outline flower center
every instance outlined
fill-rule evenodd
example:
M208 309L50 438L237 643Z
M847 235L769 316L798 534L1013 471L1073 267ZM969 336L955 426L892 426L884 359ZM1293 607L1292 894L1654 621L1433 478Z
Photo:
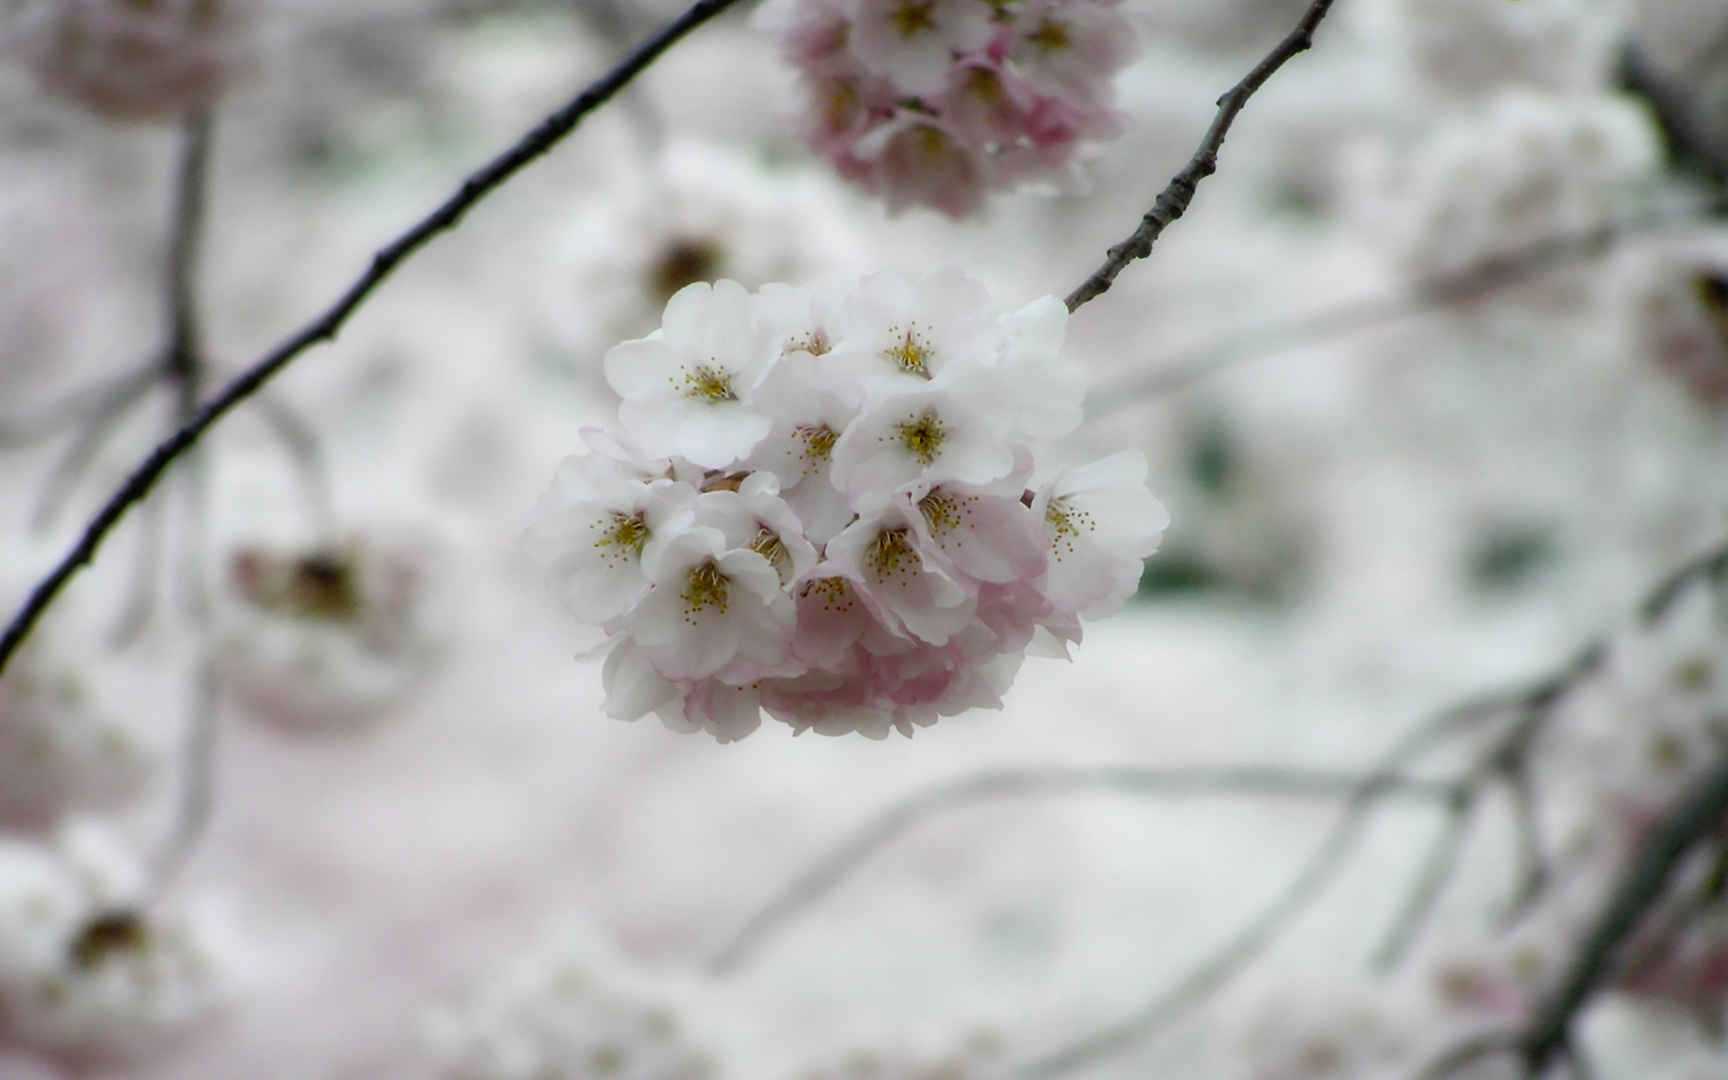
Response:
M846 613L852 609L854 603L849 584L845 578L835 576L822 578L807 582L800 591L800 598L808 597L814 594L821 598L824 612Z
M1048 52L1068 48L1072 42L1066 26L1054 20L1044 19L1035 31L1027 36L1026 40Z
M638 559L650 535L643 513L628 515L614 510L610 515L610 524L597 523L603 530L594 543L594 547L602 552L604 559L614 568L633 563Z
M721 616L727 612L729 597L729 580L711 560L690 570L683 593L685 620L694 626L698 616L709 607L716 608Z
M775 569L783 586L787 583L790 576L792 563L789 551L776 533L765 527L760 527L757 535L748 548L760 555Z
M685 397L715 403L739 400L731 385L731 373L716 364L705 364L686 371L683 377Z
M879 584L893 576L922 565L908 540L908 529L902 528L881 530L867 547L864 558L866 566L873 572Z
M782 355L795 352L804 352L814 356L820 356L830 352L831 344L826 334L821 329L813 329L803 334L788 338L782 349Z
M921 31L935 30L936 26L932 13L935 0L906 0L889 13L888 19L890 23L903 39L910 39Z
M1073 553L1082 532L1095 532L1096 524L1090 512L1073 508L1067 498L1055 498L1047 506L1045 516L1046 526L1051 538L1051 551L1059 561L1064 555Z
M895 430L902 445L921 465L929 466L936 459L947 436L945 426L933 409L926 409L920 416L896 424Z
M806 445L802 455L806 463L806 472L812 471L829 460L838 437L838 433L823 423L823 425L802 425L794 428L794 435Z
M935 539L941 542L942 537L966 524L971 516L971 506L977 500L971 497L957 496L939 488L931 491L917 504Z
M899 326L890 327L890 333L896 335L895 343L880 353L904 373L918 376L927 380L931 378L927 363L934 352L922 341L915 324L901 331Z

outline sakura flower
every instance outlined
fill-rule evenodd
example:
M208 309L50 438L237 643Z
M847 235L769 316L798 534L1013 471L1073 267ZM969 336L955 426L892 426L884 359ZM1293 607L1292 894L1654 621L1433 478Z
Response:
M680 522L691 514L696 490L663 474L671 467L662 462L660 476L627 459L608 455L598 446L589 453L568 458L559 467L550 491L543 497L540 518L524 538L524 546L559 583L567 606L584 622L605 623L631 609L650 585L640 565L648 545L677 531ZM600 435L585 433L592 443L600 444Z
M856 500L868 492L895 489L919 480L932 485L948 481L977 485L1002 478L1013 468L1013 454L1004 440L1005 431L994 415L974 403L983 393L981 376L973 376L956 385L893 395L866 409L839 438L833 449L832 475L835 486Z
M356 730L388 715L425 682L441 649L442 595L433 585L431 553L420 542L359 536L335 546L284 553L257 546L238 549L230 563L230 588L220 612L212 653L218 675L253 716L284 729L300 733Z
M91 684L47 651L51 642L34 642L0 678L0 826L37 828L54 823L69 811L112 808L139 794L152 771L154 755L137 732L114 716Z
M782 589L779 574L770 558L750 548L731 548L721 530L699 525L668 540L644 566L653 586L628 621L628 633L662 676L678 681L726 674L747 681L780 667L786 659L795 616L791 600Z
M752 407L748 399L776 355L754 316L749 294L738 283L724 280L714 284L694 283L677 292L666 305L662 328L645 338L618 345L605 355L606 380L624 400L620 413L625 429L651 453L682 456L699 465L718 469L746 456L771 428L770 420Z
M1137 48L1132 24L1118 10L1101 3L1074 3L1063 0L1028 0L1016 8L1013 17L1020 34L1009 56L1017 75L1033 88L1064 101L1101 101L1110 97L1108 76L1128 61Z
M135 1065L160 1056L215 1018L230 991L234 972L232 946L219 912L206 906L168 914L145 914L132 907L143 884L142 868L111 836L84 822L62 831L54 848L11 842L0 844L0 1028L8 1039L72 1068Z
M684 991L628 970L585 929L567 926L550 935L550 939L491 974L469 992L428 1012L422 1027L425 1046L441 1076L454 1080L519 1080L526 1077L560 1080L606 1077L621 1080L707 1080L719 1071L698 1037L689 1033Z
M854 592L886 628L940 646L972 620L976 600L960 580L927 561L917 552L915 526L908 509L893 504L850 525L827 544L825 563L812 572L818 577L829 576L845 578Z
M894 273L875 273L860 281L847 311L831 361L844 373L865 379L867 386L879 393L918 389L934 380L950 381L995 359L1003 346L989 296L981 284L958 270L944 269L915 282Z
M168 119L213 102L232 79L238 61L231 4L222 0L29 0L19 15L14 38L44 88L119 121Z
M893 82L903 92L914 95L933 94L942 90L954 54L982 49L991 35L991 8L977 0L856 0L849 42L859 60L870 72Z
M927 480L914 481L894 497L918 513L906 515L913 525L916 545L922 557L944 567L953 575L979 582L1004 583L1035 580L1044 572L1047 544L1043 526L1020 500L1029 466L993 483L976 486L954 481L932 484Z
M1155 551L1170 517L1162 504L1145 490L1146 461L1138 452L1124 451L1084 466L1060 471L1035 498L1031 510L1043 520L1048 537L1050 555L1044 588L1054 607L1092 620L1117 611L1137 587L1144 558Z
M794 0L771 0L760 9L760 24L780 37L785 55L799 68L810 101L806 129L810 143L843 176L884 198L891 213L919 203L958 218L979 212L992 192L1034 179L1066 181L1075 174L1074 159L1086 141L1114 136L1119 126L1111 106L1110 79L1128 60L1135 45L1126 20L1101 0L861 0L807 4Z

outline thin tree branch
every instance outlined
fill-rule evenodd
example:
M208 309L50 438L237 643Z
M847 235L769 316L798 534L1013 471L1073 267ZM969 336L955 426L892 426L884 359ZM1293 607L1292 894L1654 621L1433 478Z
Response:
M219 420L312 345L334 339L351 314L402 263L440 233L454 228L469 209L564 138L591 112L600 107L683 36L737 2L733 0L701 0L633 52L619 64L466 180L443 203L374 255L365 271L320 315L278 345L201 406L195 416L154 449L90 520L78 541L34 589L0 636L0 673L50 603L81 567L92 561L105 537L136 502L142 501L169 466Z
M269 394L259 394L253 402L267 427L280 443L285 455L296 474L315 530L325 540L333 539L335 527L335 508L329 482L327 466L316 438L306 421L290 407Z
M1538 1008L1534 1020L1518 1044L1527 1068L1534 1074L1566 1051L1574 1020L1607 976L1622 947L1644 915L1658 900L1683 859L1701 842L1719 829L1728 813L1728 755L1723 756L1711 771L1688 790L1625 870L1585 936L1583 944L1554 994Z
M167 838L154 857L143 903L158 899L177 879L207 828L213 806L215 756L218 739L219 694L214 671L207 658L200 661L194 676L193 699L180 750L179 796Z
M1454 874L1482 788L1479 784L1464 782L1456 788L1440 830L1433 841L1415 882L1370 961L1371 967L1388 971L1399 963L1427 923Z
M1187 165L1171 179L1129 238L1109 249L1104 263L1065 299L1070 313L1108 290L1123 269L1134 260L1147 257L1164 230L1187 211L1199 183L1216 171L1219 153L1234 121L1251 98L1284 63L1313 46L1311 37L1332 6L1332 0L1313 0L1295 27L1243 79L1218 99L1216 116Z
M862 863L929 816L948 809L997 798L1095 791L1109 791L1165 798L1202 795L1256 795L1303 798L1359 797L1371 787L1371 798L1396 797L1433 801L1450 799L1453 791L1444 783L1390 775L1375 782L1358 774L1261 766L1230 766L1215 768L1062 767L992 770L936 785L901 802L871 820L815 862L747 920L743 926L707 965L711 975L733 974L769 940L838 887Z
M1176 393L1237 364L1299 345L1329 340L1453 304L1482 297L1559 268L1606 255L1630 238L1728 211L1728 195L1682 205L1650 208L1617 221L1554 237L1515 252L1494 256L1410 286L1403 294L1350 300L1304 316L1270 322L1232 336L1222 343L1185 350L1148 365L1150 371L1137 371L1106 382L1091 394L1090 416L1097 417L1113 413L1142 399Z
M150 363L130 372L101 379L20 417L0 417L0 449L26 446L53 436L65 425L92 418L135 399L145 391L157 376L156 364Z
M1439 742L1463 728L1497 714L1486 702L1444 711L1425 720L1396 742L1382 757L1352 795L1338 819L1294 878L1241 929L1137 1012L1066 1047L1026 1064L1017 1074L1022 1080L1039 1080L1059 1076L1121 1052L1185 1013L1234 979L1247 964L1260 955L1284 927L1317 899L1334 872L1354 847L1387 785L1397 783L1400 774Z

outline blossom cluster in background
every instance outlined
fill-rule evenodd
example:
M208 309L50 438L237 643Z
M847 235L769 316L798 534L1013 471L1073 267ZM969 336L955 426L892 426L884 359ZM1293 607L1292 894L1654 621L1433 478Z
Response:
M810 145L843 175L883 197L891 211L920 203L958 218L977 212L991 192L1030 181L1062 181L1072 176L1077 150L1088 140L1108 138L1118 131L1111 79L1136 51L1133 28L1111 0L772 0L759 16L781 39L783 54L799 69L808 97L806 127Z
M171 119L183 112L210 104L233 78L239 54L228 0L26 0L20 10L0 19L0 47L21 55L45 89L111 118L125 120Z
M661 330L613 348L605 357L606 378L621 398L622 435L588 429L588 452L563 462L528 542L557 578L571 610L612 639L604 670L610 715L633 720L653 710L670 726L736 740L758 727L761 709L799 730L884 736L976 707L996 707L1029 648L1041 637L1057 650L1081 637L1081 619L1110 615L1131 595L1168 519L1145 487L1145 462L1127 452L1078 468L1054 469L1051 453L1080 422L1081 375L1061 361L1067 309L1048 296L1010 313L996 310L981 285L957 271L939 271L917 283L888 273L814 288L769 285L752 294L733 281L687 285L668 302Z

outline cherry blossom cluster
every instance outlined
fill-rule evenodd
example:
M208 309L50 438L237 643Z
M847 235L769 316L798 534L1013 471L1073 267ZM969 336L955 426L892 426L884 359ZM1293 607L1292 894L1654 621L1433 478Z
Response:
M1617 47L1626 34L1626 6L1615 0L1455 0L1441 5L1422 0L1393 0L1377 8L1369 8L1363 18L1385 20L1384 32L1399 56L1397 68L1438 98L1479 99L1513 83L1564 94L1603 89L1609 82Z
M138 1064L160 1054L215 1020L227 1000L236 971L234 948L220 910L201 906L179 914L142 914L135 907L143 880L142 869L111 835L88 822L69 824L53 846L0 841L0 1042L26 1047L80 1075L93 1068Z
M781 39L784 52L802 76L809 97L807 135L812 147L843 175L884 198L891 211L921 203L958 218L977 211L991 191L1031 180L1059 180L1072 171L1076 151L1084 142L1114 136L1119 128L1110 80L1135 52L1133 28L1111 0L771 0L760 17Z
M881 737L976 707L994 707L1037 640L1059 651L1081 637L1081 621L1111 614L1130 596L1168 518L1145 487L1146 464L1137 453L1120 453L1080 467L1052 468L1051 451L1079 424L1083 380L1061 357L1067 311L1048 296L1011 312L997 311L982 286L958 271L939 271L917 282L886 273L816 288L770 285L753 294L732 281L687 286L668 302L661 329L608 351L605 376L620 396L621 434L586 429L587 452L563 461L527 539L529 549L550 569L572 611L607 634L606 710L622 720L655 712L670 727L736 740L758 727L762 710L799 730Z
M513 961L462 998L431 1011L422 1027L426 1050L442 1075L450 1080L585 1080L594 1076L626 1080L707 1080L720 1074L716 1062L688 1033L677 986L658 985L637 973L625 971L587 932L568 928L548 942Z
M140 794L154 769L154 755L134 728L120 719L57 652L53 639L35 640L0 677L0 829L38 829L55 824L71 812L115 807Z
M1461 110L1408 143L1396 140L1362 148L1353 159L1358 212L1367 233L1411 278L1429 279L1457 272L1488 260L1526 253L1543 243L1571 237L1614 220L1636 184L1656 176L1660 156L1650 118L1630 103L1608 96L1551 96L1516 88Z
M390 713L424 682L440 652L436 598L429 587L429 553L416 543L363 536L334 545L284 552L254 546L239 548L229 563L229 588L220 612L211 650L216 672L250 715L285 731L310 733L355 731Z
M238 59L229 0L27 0L0 24L5 49L20 55L44 88L105 116L121 120L164 120L211 103L230 82Z

